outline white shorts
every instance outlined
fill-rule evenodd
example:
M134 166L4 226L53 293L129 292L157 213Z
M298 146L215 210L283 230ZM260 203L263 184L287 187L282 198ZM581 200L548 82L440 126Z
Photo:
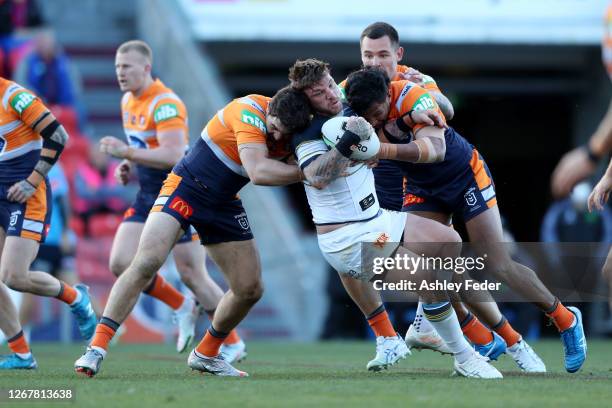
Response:
M347 275L360 280L368 281L374 275L372 269L372 260L376 257L387 257L393 254L397 248L402 236L406 222L407 213L383 210L379 216L367 222L355 222L328 233L318 235L319 246L326 260L338 273Z

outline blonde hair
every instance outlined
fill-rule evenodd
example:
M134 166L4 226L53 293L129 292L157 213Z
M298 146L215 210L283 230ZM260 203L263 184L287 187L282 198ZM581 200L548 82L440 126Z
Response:
M135 51L142 55L148 60L150 64L152 64L153 58L153 53L149 45L145 42L141 40L132 40L125 42L118 47L117 53L126 53L130 51Z

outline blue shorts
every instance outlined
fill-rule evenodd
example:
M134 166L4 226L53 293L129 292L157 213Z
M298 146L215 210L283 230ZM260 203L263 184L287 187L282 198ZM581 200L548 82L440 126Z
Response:
M132 222L143 223L145 222L150 211L157 198L157 194L144 192L140 190L137 195L135 200L129 208L124 213L123 222ZM200 240L198 234L194 228L187 228L185 233L177 242L177 244Z
M422 211L443 213L451 215L460 213L466 222L497 204L494 182L488 167L480 154L474 148L471 160L463 173L453 176L453 181L443 185L439 185L433 190L424 189L414 185L406 184L402 211L410 212L415 211Z
M7 193L11 185L0 185L0 226L5 232L7 236L16 236L34 240L40 243L44 242L49 227L52 207L51 189L47 178L44 183L41 183L33 195L23 204L7 200Z
M183 230L188 230L188 226L193 226L199 235L202 245L254 239L246 213L239 198L235 197L231 199L220 199L197 182L188 174L182 171L178 174L173 171L168 175L150 212L163 212L169 214L179 221Z

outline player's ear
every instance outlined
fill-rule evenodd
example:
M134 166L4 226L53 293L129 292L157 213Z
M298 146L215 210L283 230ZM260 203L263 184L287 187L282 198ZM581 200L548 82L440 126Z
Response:
M402 46L398 46L397 51L396 49L396 54L397 60L399 63L402 59L404 54L404 48Z

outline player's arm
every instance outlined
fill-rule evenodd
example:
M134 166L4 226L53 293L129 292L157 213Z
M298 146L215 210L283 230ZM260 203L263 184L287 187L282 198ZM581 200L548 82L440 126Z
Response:
M452 104L448 98L440 91L435 91L431 90L433 91L429 91L432 96L436 101L440 109L444 115L447 120L451 120L454 116L454 108Z
M351 164L351 159L342 155L336 148L321 154L303 168L304 176L305 180L311 185L320 189L325 187L337 178L342 176L345 171Z
M168 169L173 167L183 157L185 150L185 141L186 139L185 130L181 129L170 129L161 131L157 135L159 146L153 149L135 148L127 145L124 141L112 136L105 136L100 141L100 150L116 158L127 160L145 166L158 169Z
M605 173L595 187L589 196L588 201L588 208L591 213L594 209L597 210L602 211L609 198L610 193L612 190L612 161L611 161Z
M551 188L554 196L559 197L563 197L568 195L576 184L592 175L597 168L599 160L612 152L612 101L608 110L597 129L590 139L588 145L575 148L563 155L552 174L551 181Z
M596 131L592 136L588 144L588 149L594 157L600 159L612 153L612 101L606 114L602 120Z
M343 176L346 169L350 166L352 161L350 158L352 151L351 147L366 139L373 131L370 124L361 117L350 117L346 125L346 130L334 148L313 158L302 163L305 180L316 188L323 188L337 178ZM323 141L319 141L320 145L324 145ZM298 161L302 155L298 153Z
M259 143L245 143L239 145L239 153L240 159L252 183L256 185L278 186L292 184L302 180L302 174L298 166L286 164L280 161L274 160L268 157L268 150L266 145Z
M433 78L420 72L414 68L410 68L407 72L402 74L404 78L413 82L427 90L434 99L447 120L451 120L454 116L454 107L450 101L441 91Z
M27 113L23 112L21 118L28 125L43 138L43 144L39 159L32 172L26 179L19 182L10 187L7 194L7 198L11 201L23 203L32 196L40 184L44 182L45 178L52 167L57 161L67 142L69 137L63 126L58 122L52 113L45 109L36 119L32 120L28 117Z
M438 127L432 126L425 126L416 131L414 140L407 144L396 144L382 143L378 155L378 159L383 159L403 161L417 163L432 163L444 161L446 151L444 130Z

